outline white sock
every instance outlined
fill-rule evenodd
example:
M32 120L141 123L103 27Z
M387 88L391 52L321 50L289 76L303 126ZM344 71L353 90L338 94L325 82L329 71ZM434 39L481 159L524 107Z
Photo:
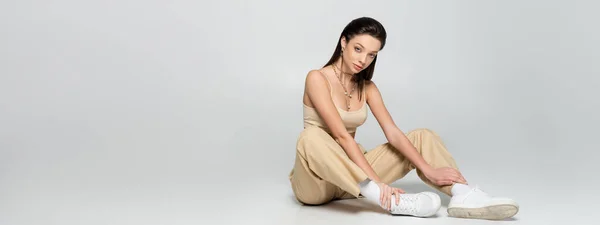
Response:
M380 201L380 189L378 185L374 182L368 179L358 184L362 195L368 200L380 206L382 205ZM391 201L395 203L395 196L391 196Z
M451 189L452 196L459 195L469 192L472 188L469 186L464 184L456 183L455 183Z
M377 205L381 205L379 200L380 198L380 190L378 185L374 182L369 179L368 179L360 183L359 184L360 190L360 194L364 196L367 200L369 200L377 204Z

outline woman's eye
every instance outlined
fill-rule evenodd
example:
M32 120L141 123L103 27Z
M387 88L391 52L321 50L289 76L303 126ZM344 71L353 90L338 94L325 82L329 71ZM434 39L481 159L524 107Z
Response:
M355 51L360 52L360 48L356 47L355 46Z

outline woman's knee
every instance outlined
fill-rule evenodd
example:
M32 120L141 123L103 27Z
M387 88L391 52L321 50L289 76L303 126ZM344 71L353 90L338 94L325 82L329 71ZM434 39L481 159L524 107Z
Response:
M306 187L305 184L296 184L293 189L296 199L301 203L305 205L320 205L328 203L334 199L334 192L330 191L331 188L324 188L313 186Z

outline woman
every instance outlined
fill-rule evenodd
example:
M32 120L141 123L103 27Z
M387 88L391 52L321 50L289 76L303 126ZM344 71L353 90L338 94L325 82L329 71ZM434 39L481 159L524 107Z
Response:
M380 23L372 18L362 17L351 21L341 33L335 51L327 64L322 69L310 71L306 77L303 101L305 128L298 137L295 165L289 176L293 191L298 201L308 205L321 205L337 199L359 198L363 197L379 205L393 215L407 215L421 217L428 217L436 214L440 207L440 197L432 192L406 193L401 189L387 185L403 177L414 168L419 176L427 184L452 197L448 207L448 214L453 217L487 219L503 219L514 216L520 207L511 199L490 197L476 186L468 185L466 180L457 169L456 163L437 134L429 129L418 129L405 134L397 127L385 106L377 86L371 80L379 51L383 50L386 40L386 31ZM356 129L365 122L367 115L367 104L380 125L388 142L368 151L355 141Z

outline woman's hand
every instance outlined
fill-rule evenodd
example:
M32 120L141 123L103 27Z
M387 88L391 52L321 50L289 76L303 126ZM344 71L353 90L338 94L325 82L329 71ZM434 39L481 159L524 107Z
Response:
M395 201L396 199L395 204L398 205L400 200L399 195L405 193L403 190L398 188L392 187L384 183L379 183L380 182L377 183L380 189L380 201L381 205L384 209L391 210L391 196L396 194Z
M429 170L431 171L424 172L424 174L428 180L429 179L433 184L440 186L447 185L451 185L455 183L460 183L467 184L466 180L459 171L453 168L445 167L444 168L440 168Z

